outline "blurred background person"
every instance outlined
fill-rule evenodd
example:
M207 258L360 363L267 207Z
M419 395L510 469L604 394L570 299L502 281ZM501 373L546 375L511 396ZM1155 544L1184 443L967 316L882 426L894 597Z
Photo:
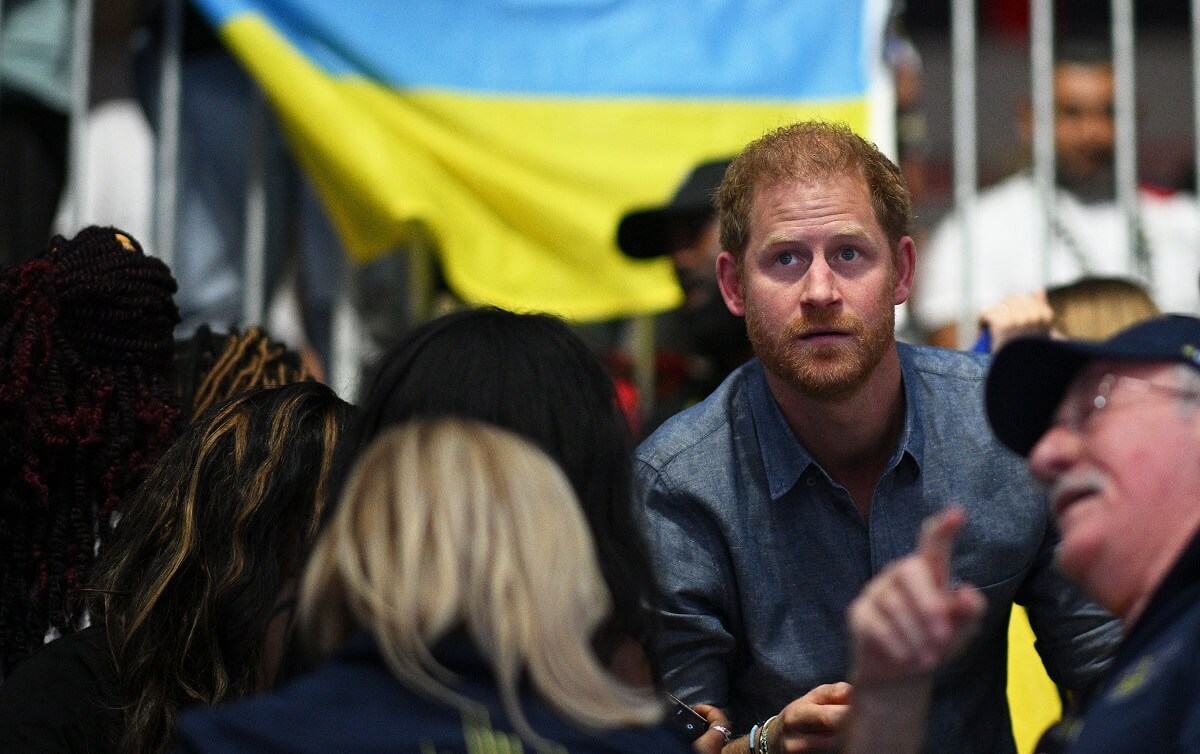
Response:
M454 751L687 752L686 744L658 724L665 710L651 690L631 687L615 678L595 656L591 639L611 607L591 536L569 481L550 457L513 433L471 421L418 421L384 432L360 457L306 567L298 593L299 629L306 646L325 660L314 671L266 697L183 717L179 731L184 752L351 752Z
M635 210L622 217L617 230L617 245L631 258L650 259L669 255L684 296L683 306L655 318L656 371L656 393L651 411L644 424L642 434L648 434L669 417L706 397L727 375L751 357L751 351L743 320L731 314L725 306L716 281L716 258L721 252L714 197L731 159L722 159L699 164L687 175L668 204Z
M180 412L172 384L173 329L179 318L172 296L177 284L162 261L146 256L135 240L117 229L92 227L69 240L57 236L36 259L0 272L0 657L4 674L43 642L76 627L83 618L80 604L73 599L85 582L97 551L108 540L118 511L176 435Z
M302 557L319 521L334 451L351 408L318 382L247 392L208 411L167 451L126 506L119 526L97 564L97 575L88 594L94 620L90 627L51 643L20 665L0 689L0 749L7 753L96 752L155 754L172 749L175 718L185 707L222 703L270 687L290 623L294 589Z
M974 350L981 352L995 352L1014 337L1037 335L1077 339L1102 340L1131 325L1158 315L1159 310L1142 285L1123 278L1085 277L1074 282L1029 294L1015 294L984 310L980 316L981 334Z
M1049 229L1049 278L1046 282L1057 285L1085 276L1132 275L1145 286L1163 311L1195 312L1200 308L1200 295L1196 283L1200 268L1200 213L1192 197L1142 186L1134 228L1135 248L1127 248L1122 209L1115 201L1114 155L1115 139L1113 70L1106 45L1088 40L1069 40L1057 46L1054 72L1056 181L1055 218ZM1034 290L1043 285L1041 255L1044 213L1032 174L1025 170L980 193L973 217L974 229L971 241L973 300L983 308L999 302L1006 296ZM927 247L918 255L921 267L911 307L934 345L958 347L957 321L962 311L963 250L958 219L951 216L936 229ZM1027 103L1020 118L1022 139L1028 144L1032 136L1032 118ZM1130 271L1131 252L1135 261Z

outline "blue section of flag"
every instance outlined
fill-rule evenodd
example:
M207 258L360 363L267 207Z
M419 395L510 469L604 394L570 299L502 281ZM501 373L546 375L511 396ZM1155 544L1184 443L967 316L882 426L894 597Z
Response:
M242 12L259 12L316 64L332 75L365 75L396 88L436 88L502 95L771 99L798 100L861 97L869 81L863 57L864 3L850 0L350 0L194 0L217 26Z

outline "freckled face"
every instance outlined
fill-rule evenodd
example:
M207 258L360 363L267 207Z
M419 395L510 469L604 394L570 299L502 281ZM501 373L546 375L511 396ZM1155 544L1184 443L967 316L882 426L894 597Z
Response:
M894 341L894 306L906 300L911 284L911 239L904 238L905 253L893 254L868 197L865 181L856 174L846 174L819 181L796 182L760 188L755 192L749 239L740 270L733 270L727 260L722 287L731 311L745 316L750 340L767 370L801 394L821 400L844 400L859 391Z

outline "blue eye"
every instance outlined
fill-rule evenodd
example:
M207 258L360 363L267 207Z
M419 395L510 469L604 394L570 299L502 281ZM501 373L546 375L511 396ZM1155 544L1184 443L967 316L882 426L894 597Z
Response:
M778 256L778 260L779 264L784 265L789 265L793 264L796 260L795 256L789 252L783 252Z
M858 258L861 254L858 250L852 247L843 247L838 253L839 258L844 261L852 261Z

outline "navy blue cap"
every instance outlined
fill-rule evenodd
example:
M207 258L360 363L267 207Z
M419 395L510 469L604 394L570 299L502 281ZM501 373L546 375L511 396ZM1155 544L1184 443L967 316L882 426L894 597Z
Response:
M722 159L698 164L686 177L668 204L657 207L645 208L627 213L619 223L617 231L617 246L628 256L635 258L649 258L670 254L671 228L673 223L702 221L716 214L715 195L732 160Z
M1087 363L1096 360L1115 360L1173 362L1186 364L1200 371L1200 319L1191 316L1171 315L1153 319L1130 327L1103 341L1055 340L1043 337L1019 338L1002 348L995 357L988 375L986 389L986 407L988 419L997 438L1005 445L1025 457L1049 427L1051 420L1072 380Z

